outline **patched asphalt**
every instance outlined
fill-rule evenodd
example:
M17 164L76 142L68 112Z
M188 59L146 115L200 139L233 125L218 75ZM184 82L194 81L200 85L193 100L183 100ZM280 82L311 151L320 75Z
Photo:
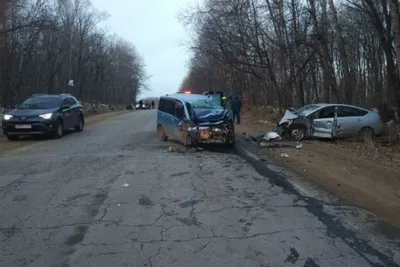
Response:
M399 258L395 240L392 245L385 239L351 226L356 225L355 218L345 214L348 209L357 209L338 202L330 203L316 196L304 196L285 175L272 170L263 162L252 156L240 147L236 150L209 149L199 152L181 153L168 151L169 142L164 143L156 140L156 111L138 111L119 116L98 124L89 126L81 133L70 134L59 140L50 140L0 158L0 266L192 266L310 266L398 266Z

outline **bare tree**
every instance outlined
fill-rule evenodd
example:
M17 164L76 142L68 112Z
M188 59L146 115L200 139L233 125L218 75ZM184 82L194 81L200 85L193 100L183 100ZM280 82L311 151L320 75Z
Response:
M143 61L133 45L108 34L96 25L107 17L105 13L100 13L93 8L88 0L0 0L0 82L0 105L8 106L20 101L34 93L54 93L71 92L83 101L100 101L106 103L120 104L131 103L145 86L147 77ZM74 80L74 86L68 89L68 80Z
M370 0L345 0L341 1L325 0L318 1L270 0L227 1L221 0L207 0L182 14L182 22L192 30L195 37L192 44L193 54L189 72L181 87L191 87L193 91L202 91L210 85L216 90L223 90L227 93L241 93L254 105L271 105L282 107L293 105L298 106L313 102L344 102L369 107L386 105L393 112L400 107L400 75L398 63L400 59L400 34L399 3L395 0L374 1ZM204 64L205 59L211 64Z

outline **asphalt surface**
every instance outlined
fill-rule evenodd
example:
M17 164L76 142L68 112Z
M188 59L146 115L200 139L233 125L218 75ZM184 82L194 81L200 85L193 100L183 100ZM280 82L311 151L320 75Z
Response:
M167 151L169 144L158 141L155 132L155 111L138 111L116 117L101 123L89 126L81 133L73 133L59 140L50 140L0 158L0 266L108 266L219 266L264 266L398 266L397 251L388 249L376 240L361 237L342 222L326 211L321 200L304 196L286 182L284 177L279 176L242 151L215 150L199 152L176 153Z

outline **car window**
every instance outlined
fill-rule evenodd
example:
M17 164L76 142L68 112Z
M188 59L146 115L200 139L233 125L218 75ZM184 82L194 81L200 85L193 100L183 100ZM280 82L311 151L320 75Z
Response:
M338 109L338 117L354 117L363 116L367 114L369 112L356 108L343 106L339 106Z
M333 118L334 118L335 114L335 108L334 106L330 106L328 107L322 108L322 109L316 112L314 118L318 119Z
M303 107L295 111L294 114L301 116L304 116L317 109L321 106L313 104L312 104L304 106Z
M60 100L59 98L51 97L32 97L23 102L19 107L19 109L51 109L58 108L60 105Z

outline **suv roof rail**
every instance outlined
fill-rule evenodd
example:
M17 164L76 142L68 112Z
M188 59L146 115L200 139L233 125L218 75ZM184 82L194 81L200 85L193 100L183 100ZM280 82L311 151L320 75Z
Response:
M60 96L64 95L71 96L73 95L69 93L61 93Z
M36 93L38 94L34 94L31 96L37 96L46 95L48 94L42 93Z

